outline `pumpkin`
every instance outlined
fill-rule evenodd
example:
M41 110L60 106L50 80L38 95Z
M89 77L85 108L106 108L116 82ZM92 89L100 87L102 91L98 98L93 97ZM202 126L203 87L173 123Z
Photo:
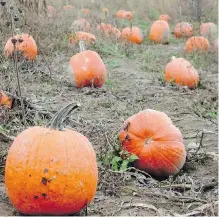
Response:
M14 36L13 38L16 42L15 44L17 52L18 50L22 55L23 57L29 60L33 60L36 58L37 54L37 46L35 40L29 35L24 33L24 34ZM12 42L12 38L10 38L7 42L4 49L4 54L6 57L13 56L14 50L14 45Z
M182 23L178 23L175 27L174 32L174 34L176 38L185 37L189 37L193 36L193 32L194 33L193 27L190 23L186 22L180 22Z
M69 64L68 71L70 75L70 77L72 81L77 88L80 88L88 86L100 87L105 83L106 77L106 69L104 64L101 58L96 51L86 50L85 49L82 41L79 42L81 52L71 57Z
M62 8L65 10L72 10L73 9L72 5L66 5Z
M84 8L83 10L82 8L82 12L86 15L90 15L91 13L89 9L88 8Z
M142 32L141 29L137 28L139 27L135 27L129 28L131 27L127 27L123 29L122 32L122 36L120 36L124 39L123 40L130 42L134 44L141 44L143 41L144 37Z
M165 14L163 14L159 16L159 20L163 20L167 22L171 21L170 20L170 16Z
M174 81L177 84L181 86L186 86L191 89L195 89L199 82L199 76L196 70L191 64L190 62L183 58L173 58L171 62L168 63L165 69L165 80L168 82Z
M115 27L114 27L110 24L101 23L101 24L97 26L97 30L99 30L103 32L107 37L115 36L116 38L120 38L121 36L121 32Z
M186 43L186 51L189 53L199 51L207 51L209 48L209 42L205 37L201 36L194 36L190 38L189 38Z
M12 107L13 102L11 98L9 97L0 89L0 106L6 106L6 107L11 109Z
M93 34L81 31L77 31L79 32L75 32L75 34L71 35L70 38L70 43L75 44L76 44L81 40L85 41L87 46L88 46L92 43L95 43L96 42L96 38Z
M109 11L109 9L107 8L103 8L103 11L106 15Z
M45 127L37 126L28 128L16 137L8 152L5 169L5 183L8 195L10 200L16 209L21 213L27 215L65 215L77 213L81 210L93 200L96 191L98 175L96 156L92 146L86 137L76 131L62 128L62 121L69 112L78 107L78 105L70 104L54 116L49 126Z
M123 18L123 14L127 11L123 10L119 10L116 14L116 17L120 19L122 19Z
M128 20L132 20L133 16L133 14L129 11L125 11L122 16L123 16L123 18Z
M205 37L217 38L217 27L214 23L208 22L210 23L202 23L200 27L200 35L204 36Z
M155 21L152 25L150 29L150 34L149 36L151 41L155 42L156 43L161 43L165 44L168 43L170 33L170 29L168 23L166 21L162 20L158 20L156 21Z
M55 8L53 6L49 5L48 4L47 9L49 13L49 15L54 16L55 14Z
M90 23L85 19L78 19L80 20L75 20L72 25L71 28L73 30L81 31L85 31L89 32L90 30Z
M185 162L186 156L186 151L183 142L183 138L181 133L178 128L174 126L171 120L165 113L149 109L146 109L128 118L123 125L119 135L119 141L120 141L122 150L127 151L131 154L135 154L139 159L134 162L134 166L139 169L145 171L153 177L159 180L163 180L167 178L171 175L177 174L183 166Z

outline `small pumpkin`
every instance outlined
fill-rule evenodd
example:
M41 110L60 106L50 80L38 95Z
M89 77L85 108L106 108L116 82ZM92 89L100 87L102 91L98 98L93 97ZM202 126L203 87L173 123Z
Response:
M170 33L170 29L168 23L164 20L159 20L155 21L152 25L150 29L150 34L149 36L151 41L155 42L156 43L161 43L165 44L168 43Z
M0 89L0 106L6 106L6 107L11 109L12 108L13 100L9 97Z
M128 20L132 20L133 16L132 12L128 11L125 11L122 16L123 16L124 19Z
M200 36L194 36L190 38L189 38L186 43L186 52L190 53L193 52L199 51L200 52L207 51L209 48L209 43L208 39L204 38L206 37Z
M175 27L174 32L174 34L176 38L185 37L189 37L193 36L194 32L193 27L190 23L186 22L180 22L182 23L178 23Z
M49 5L48 4L47 9L48 11L50 16L54 16L55 14L55 8L53 6Z
M127 11L123 10L119 10L116 14L116 18L123 19L123 14Z
M72 10L73 9L72 5L66 5L62 7L64 8L62 9L67 10Z
M171 20L169 15L165 14L163 14L159 16L159 20L163 20L169 23L170 19Z
M79 20L75 20L72 25L71 28L73 30L80 31L84 31L89 32L90 30L90 23L85 19L77 19Z
M183 138L181 133L178 128L174 126L171 120L165 113L149 109L146 109L128 118L123 125L119 135L119 141L121 142L122 150L128 151L130 153L136 155L139 159L134 162L135 167L148 173L153 177L159 180L163 180L167 178L171 175L177 174L183 166L185 162L186 156L186 151L183 142Z
M75 34L71 35L69 41L70 39L70 43L75 44L76 44L81 40L85 41L87 46L88 46L92 43L96 43L96 38L93 34L81 31L77 31L79 32L75 32Z
M141 44L143 42L144 38L143 34L140 28L136 27L127 27L122 30L122 39L126 41L130 42L134 44Z
M101 24L97 26L97 30L98 30L102 31L105 35L105 36L109 37L114 36L117 38L120 38L121 36L121 32L115 27L114 27L110 24L101 23Z
M66 129L62 127L62 121L72 110L77 108L78 105L70 104L55 115L50 124L46 127L37 126L28 128L16 137L8 152L5 169L5 183L8 195L10 200L16 209L21 213L27 215L65 215L77 213L81 210L93 200L96 191L98 176L98 172L95 153L92 146L86 137L74 130Z
M14 45L12 42L12 40L15 40L16 43L15 44L16 50L20 52L24 58L28 59L29 60L33 60L36 58L37 54L37 46L35 41L32 36L31 36L28 34L22 33L24 34L17 35L12 38L12 37L8 40L5 46L4 50L4 54L6 57L10 57L13 56L14 50Z
M83 10L82 8L82 12L86 15L87 15L87 16L91 14L90 10L88 8L84 8Z
M103 12L106 14L108 14L109 10L108 8L103 8Z
M77 88L80 88L88 86L100 87L105 83L106 77L106 69L104 64L101 58L96 51L86 50L85 49L83 40L79 42L81 52L71 57L69 64L68 70L70 75L70 77L74 84Z
M203 37L217 38L217 28L216 24L215 24L211 22L207 23L202 23L200 27L200 35L205 36Z
M191 89L192 89L196 88L199 82L199 76L195 68L192 66L190 62L183 58L173 58L171 62L168 63L165 69L165 80L168 82L174 81L177 84L181 86L186 86Z

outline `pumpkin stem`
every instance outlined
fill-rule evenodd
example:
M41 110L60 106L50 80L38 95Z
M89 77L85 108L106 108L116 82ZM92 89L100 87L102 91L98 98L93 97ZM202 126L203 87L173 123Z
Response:
M80 40L79 43L80 52L87 50L86 49L84 40Z
M62 124L65 120L68 115L74 110L79 107L80 107L80 104L70 103L70 104L63 108L53 116L53 117L49 123L48 125L47 123L47 127L54 129L61 130L63 129Z

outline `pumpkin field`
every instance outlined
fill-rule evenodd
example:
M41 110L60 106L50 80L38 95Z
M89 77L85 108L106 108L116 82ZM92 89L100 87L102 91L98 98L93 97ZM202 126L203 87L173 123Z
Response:
M37 0L0 0L0 216L29 215L130 216L218 216L218 28L218 0Z

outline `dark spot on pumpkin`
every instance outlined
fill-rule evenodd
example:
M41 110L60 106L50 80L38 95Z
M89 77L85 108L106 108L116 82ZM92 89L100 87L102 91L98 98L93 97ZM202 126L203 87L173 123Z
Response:
M128 122L126 126L125 125L124 130L128 132L130 124L130 122Z
M35 194L34 199L38 199L38 196L36 195Z
M42 183L42 184L46 185L48 181L47 178L43 177L41 181Z
M58 174L58 172L55 173Z
M47 194L46 193L42 193L42 197L46 198Z
M30 177L33 175L29 174L29 178Z
M48 169L46 169L45 168L44 173L48 173Z
M130 136L127 134L125 138L125 140L130 141Z

